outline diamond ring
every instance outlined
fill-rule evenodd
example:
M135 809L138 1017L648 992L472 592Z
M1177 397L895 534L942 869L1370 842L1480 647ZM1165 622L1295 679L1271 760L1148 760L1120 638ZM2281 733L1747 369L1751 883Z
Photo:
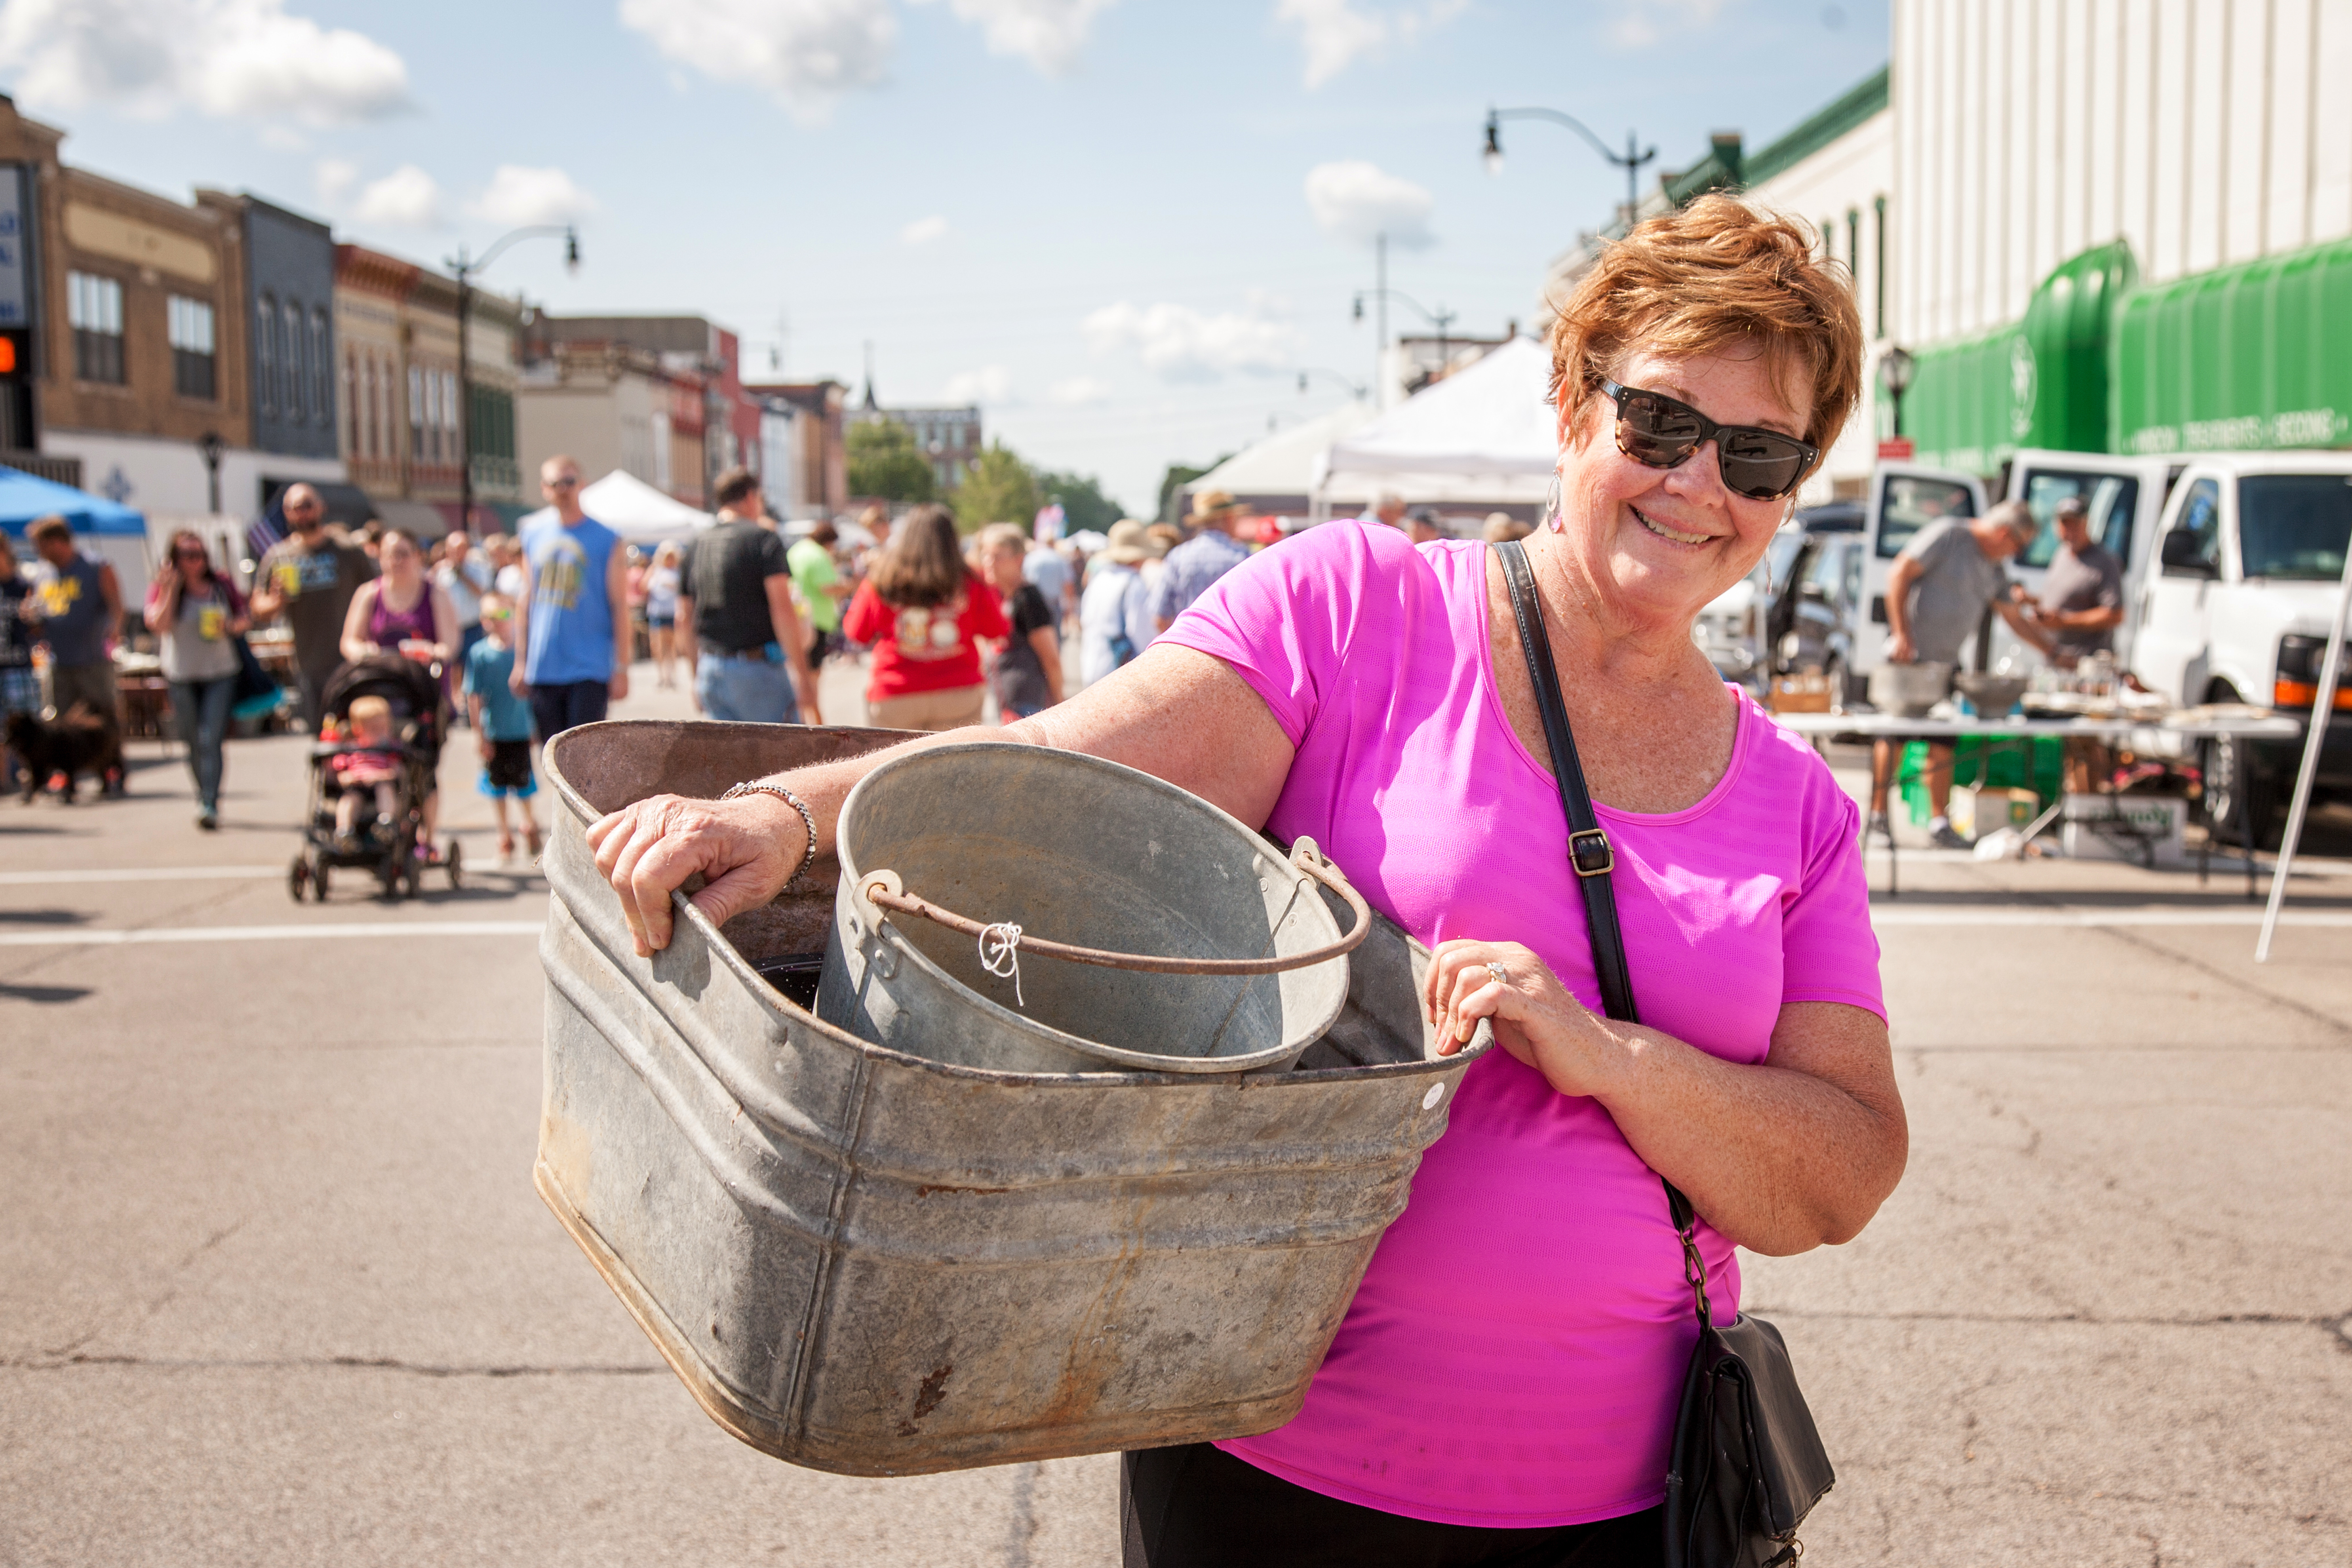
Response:
M1492 977L1496 984L1507 986L1510 984L1508 973L1500 963L1489 962L1485 966Z

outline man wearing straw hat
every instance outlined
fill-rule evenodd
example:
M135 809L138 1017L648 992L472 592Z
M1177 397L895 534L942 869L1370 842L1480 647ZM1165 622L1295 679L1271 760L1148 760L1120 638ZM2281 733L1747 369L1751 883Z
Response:
M1187 523L1196 531L1192 538L1169 552L1150 606L1157 628L1163 630L1218 579L1249 557L1250 550L1233 536L1244 515L1242 507L1227 490L1211 489L1196 495Z
M1141 521L1123 519L1109 531L1108 546L1090 562L1079 611L1082 679L1089 685L1138 657L1155 637L1144 584L1137 567L1160 556L1160 547Z

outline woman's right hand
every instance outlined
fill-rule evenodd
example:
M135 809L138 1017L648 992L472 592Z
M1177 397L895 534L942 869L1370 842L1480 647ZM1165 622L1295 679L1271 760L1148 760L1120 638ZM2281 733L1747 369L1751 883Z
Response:
M691 900L716 925L774 898L801 864L806 850L806 826L795 808L772 795L753 794L727 802L667 795L654 796L608 815L591 826L586 836L599 869L617 893L638 956L646 956L668 945L674 926L670 895L698 872L707 883Z

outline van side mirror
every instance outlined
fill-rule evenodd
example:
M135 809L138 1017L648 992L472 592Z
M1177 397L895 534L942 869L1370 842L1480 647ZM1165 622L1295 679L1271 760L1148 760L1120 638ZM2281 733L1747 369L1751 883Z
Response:
M2195 532L2185 529L2175 529L2166 534L2160 542L2160 564L2166 572L2180 575L2219 577L2218 568L2203 556L2203 543Z

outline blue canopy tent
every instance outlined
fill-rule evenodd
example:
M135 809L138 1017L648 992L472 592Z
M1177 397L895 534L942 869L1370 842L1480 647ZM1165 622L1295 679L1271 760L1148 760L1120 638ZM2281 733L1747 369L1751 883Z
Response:
M44 516L61 515L71 524L78 535L115 536L146 539L146 523L142 513L102 497L0 466L0 525L13 540L22 540L30 522Z

